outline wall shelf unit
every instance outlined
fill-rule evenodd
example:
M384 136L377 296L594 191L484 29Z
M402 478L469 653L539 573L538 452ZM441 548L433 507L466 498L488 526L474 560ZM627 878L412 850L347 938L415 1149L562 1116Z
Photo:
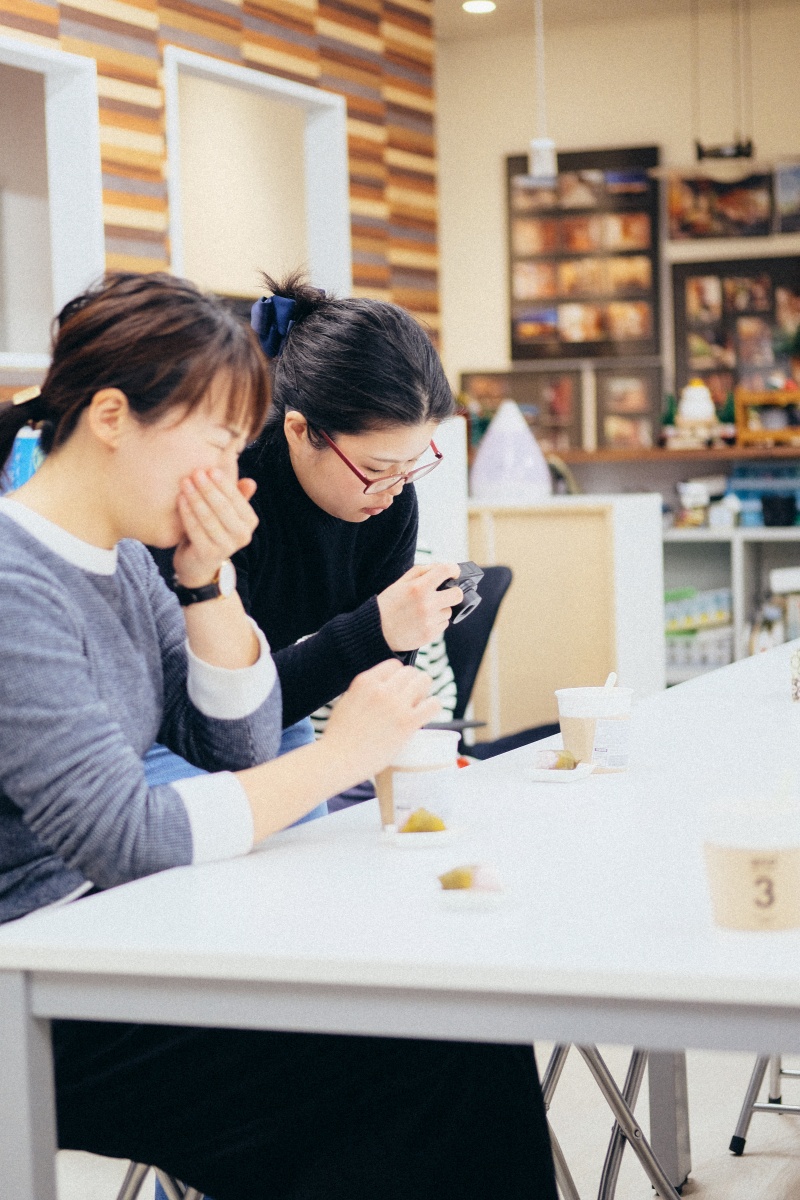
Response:
M800 458L800 446L768 447L743 447L736 446L701 450L615 449L610 448L591 451L573 449L561 452L560 457L569 464L650 463L667 466L673 463L698 463L731 462L741 460L765 460L783 458Z
M800 566L800 526L785 527L739 527L731 529L668 529L663 533L665 585L667 589L691 584L703 589L724 586L731 588L734 635L734 656L737 660L749 656L747 627L755 609L766 597L768 590L768 572L775 567Z

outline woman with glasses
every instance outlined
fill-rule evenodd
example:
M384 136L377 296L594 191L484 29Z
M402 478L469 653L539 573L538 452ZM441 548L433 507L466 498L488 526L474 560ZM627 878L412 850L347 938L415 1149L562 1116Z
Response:
M437 426L454 412L453 396L429 336L407 312L389 303L364 299L330 299L295 276L280 284L265 279L273 295L254 304L252 322L272 366L273 398L265 431L242 457L241 470L258 484L253 504L260 521L250 545L236 559L240 590L246 607L270 640L282 683L286 727L344 691L356 673L383 660L413 652L442 633L461 594L457 588L436 591L445 580L459 574L455 563L413 567L419 517L414 485L443 460L435 440Z
M253 305L252 323L272 367L272 403L264 433L240 458L241 473L258 484L252 504L259 519L251 544L234 557L239 591L245 606L270 641L283 692L283 751L314 739L309 715L343 692L358 673L385 660L407 657L442 634L462 593L457 587L437 591L446 579L459 575L456 563L413 566L419 519L414 485L443 461L434 436L440 423L454 414L453 396L430 337L408 313L393 304L367 299L332 299L294 275L280 284L264 276L272 295ZM160 764L174 779L175 760ZM171 567L160 557L162 572L169 577Z

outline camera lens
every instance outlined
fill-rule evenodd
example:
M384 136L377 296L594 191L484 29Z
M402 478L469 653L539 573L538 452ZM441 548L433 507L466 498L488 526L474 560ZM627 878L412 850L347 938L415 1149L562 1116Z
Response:
M481 602L481 598L476 589L462 582L459 586L461 586L464 596L463 600L453 611L452 623L455 624L460 622L470 615Z

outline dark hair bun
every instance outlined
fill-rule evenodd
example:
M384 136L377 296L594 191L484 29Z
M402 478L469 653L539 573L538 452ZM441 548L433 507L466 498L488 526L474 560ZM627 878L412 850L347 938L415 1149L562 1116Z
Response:
M454 414L453 395L429 335L405 309L385 301L355 297L337 299L310 285L302 272L295 271L279 282L265 274L261 277L274 296L297 305L279 354L270 354L273 377L272 403L264 436L266 441L283 432L285 413L291 409L306 417L311 443L324 448L323 432L332 437L338 434L358 434L395 425L437 424Z
M278 281L262 271L262 279L265 286L273 295L293 300L298 305L294 319L296 323L320 309L332 299L324 290L313 287L301 271L295 271Z

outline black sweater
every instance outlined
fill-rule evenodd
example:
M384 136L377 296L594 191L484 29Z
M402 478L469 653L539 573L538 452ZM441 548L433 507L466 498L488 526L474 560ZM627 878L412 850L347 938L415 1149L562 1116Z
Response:
M284 726L294 723L344 691L356 674L394 655L383 637L376 596L413 566L418 526L417 502L413 486L406 486L387 511L356 524L328 515L309 498L295 476L283 432L246 450L240 460L240 474L254 479L259 487L252 502L260 521L250 544L234 557L243 604L269 638L282 685Z
M261 441L245 451L240 460L240 475L254 479L259 487L251 502L260 520L250 544L234 556L238 589L245 606L269 640L282 687L284 728L306 716L344 691L356 674L394 655L382 633L376 596L413 566L418 526L417 502L413 485L407 485L388 510L361 523L350 523L323 512L307 495L295 476L282 430L267 443ZM171 552L155 551L154 556L166 578L171 579Z

